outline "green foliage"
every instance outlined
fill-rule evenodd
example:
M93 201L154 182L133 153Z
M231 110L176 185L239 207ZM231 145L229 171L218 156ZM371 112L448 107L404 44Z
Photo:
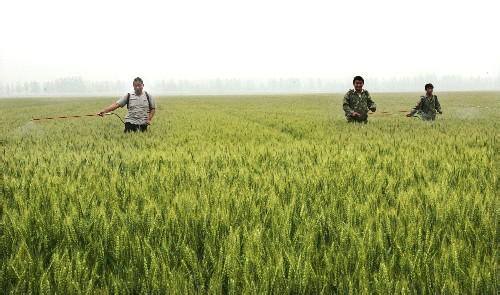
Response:
M157 116L147 134L123 134L121 122L113 117L30 122L31 117L93 113L112 101L108 99L0 99L1 194L0 201L0 290L16 293L189 293L272 293L283 294L324 293L456 293L495 294L498 244L496 213L497 208L498 134L499 93L480 93L447 93L439 95L445 113L432 123L404 117L398 110L408 110L418 99L417 94L373 94L380 111L389 111L393 114L372 116L368 125L347 124L342 116L341 95L211 97L165 97L158 100Z

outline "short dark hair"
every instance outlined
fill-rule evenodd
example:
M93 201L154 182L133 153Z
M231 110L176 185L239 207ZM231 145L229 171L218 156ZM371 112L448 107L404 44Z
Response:
M364 85L364 79L360 76L355 76L353 80L353 85L355 82L356 81L362 81Z
M144 84L142 79L140 77L136 77L133 81L133 83L137 82L141 82L139 83Z
M427 88L432 88L433 89L434 88L433 84L429 83L425 84L425 90L429 89Z

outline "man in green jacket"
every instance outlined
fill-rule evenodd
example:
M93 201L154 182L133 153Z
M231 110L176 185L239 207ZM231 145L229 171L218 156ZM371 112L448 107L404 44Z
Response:
M368 111L376 112L376 105L372 98L367 90L363 89L364 84L364 80L361 76L357 76L353 78L353 83L354 89L349 90L345 95L343 102L343 109L345 113L346 118L348 122L356 122L367 123L368 119Z
M436 117L436 113L442 114L441 106L436 95L433 95L433 84L429 83L425 85L426 94L425 96L421 96L419 101L412 111L405 116L410 117L418 117L424 120L435 120Z

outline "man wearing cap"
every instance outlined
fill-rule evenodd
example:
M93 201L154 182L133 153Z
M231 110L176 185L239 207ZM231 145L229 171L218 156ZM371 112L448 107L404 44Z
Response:
M418 117L423 120L435 120L436 116L436 113L442 114L441 106L436 95L433 95L433 84L429 83L425 85L426 96L421 96L419 101L412 111L405 116L410 117Z
M367 123L368 119L368 111L371 110L372 112L376 112L376 105L372 98L367 90L363 89L364 83L364 79L360 76L356 76L353 80L354 89L349 90L345 95L343 101L343 109L345 113L346 118L348 122L354 122Z

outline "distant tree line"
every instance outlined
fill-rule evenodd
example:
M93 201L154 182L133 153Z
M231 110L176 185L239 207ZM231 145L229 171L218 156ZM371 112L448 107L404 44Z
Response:
M206 94L229 93L278 93L331 92L342 92L352 87L350 79L343 80L333 79L311 79L283 78L279 79L251 80L247 79L222 79L200 80L174 80L146 81L146 88L157 94ZM33 96L56 95L119 95L131 89L131 83L127 81L96 81L86 80L80 77L68 77L49 81L41 82L37 81L21 82L0 82L0 96ZM454 90L458 91L471 90L500 90L500 76L491 78L479 77L444 76L440 77L434 76L417 76L389 79L380 79L365 77L366 83L366 88L372 91L423 91L423 85L428 82L434 83L436 90L445 91Z

